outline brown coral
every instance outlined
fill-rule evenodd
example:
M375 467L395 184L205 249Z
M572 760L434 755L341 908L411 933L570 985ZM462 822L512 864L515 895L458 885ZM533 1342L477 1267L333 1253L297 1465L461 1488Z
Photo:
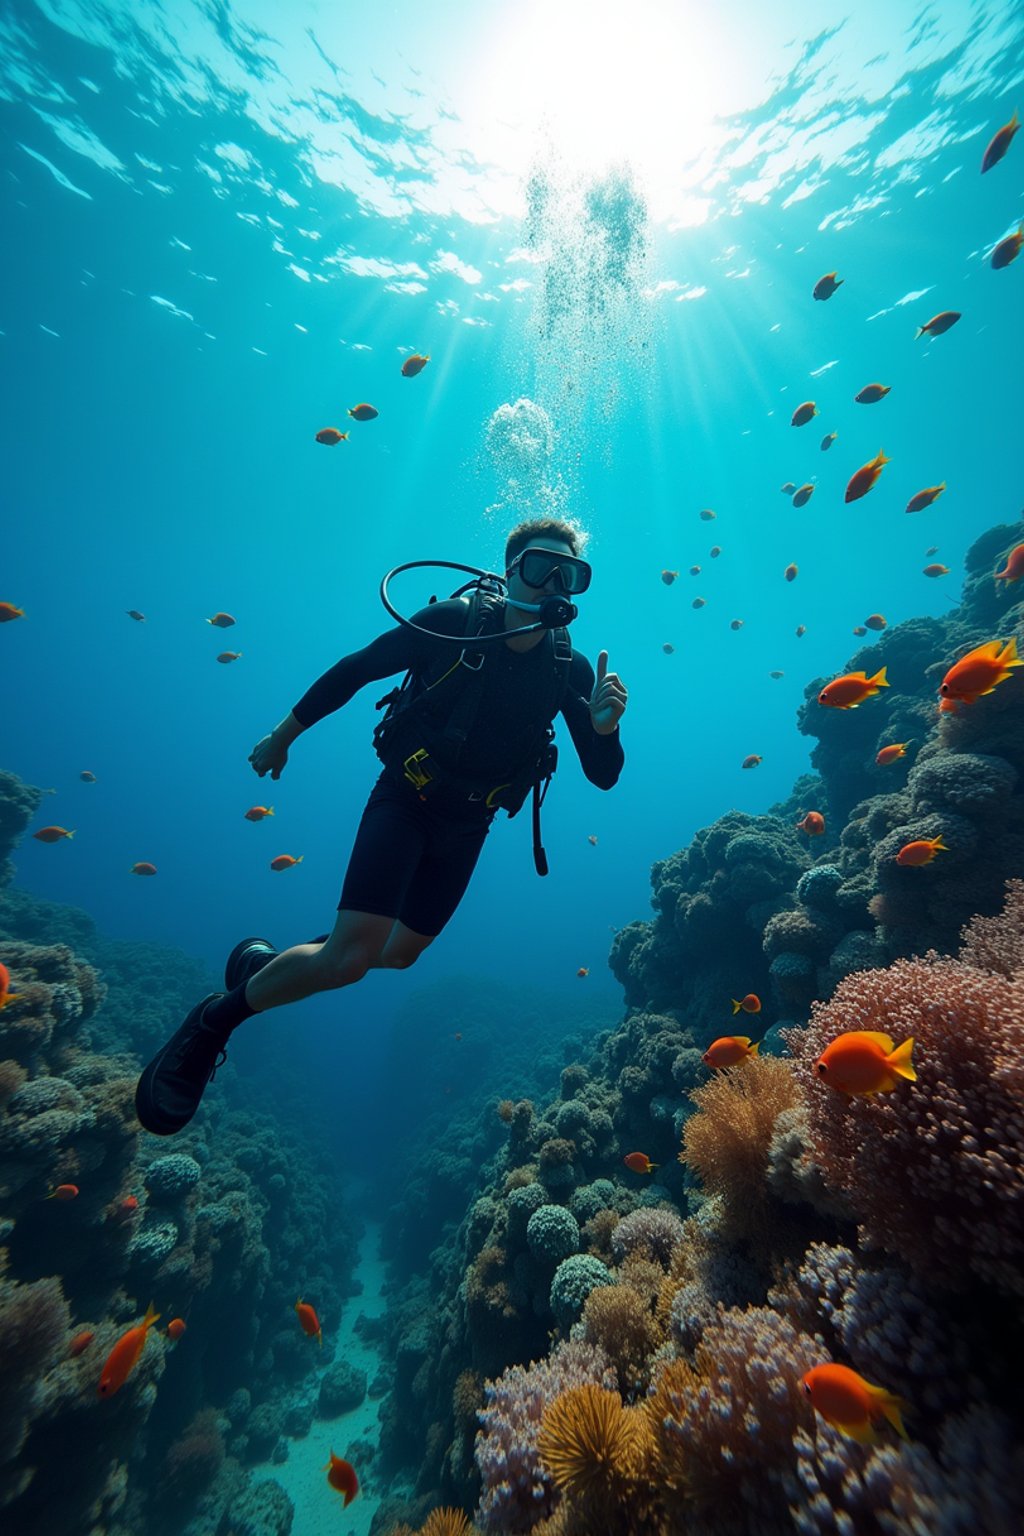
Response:
M696 1351L695 1368L680 1359L666 1363L646 1404L656 1445L655 1479L667 1490L666 1504L684 1498L692 1513L723 1530L731 1529L730 1517L738 1517L736 1529L763 1532L792 1528L786 1520L785 1475L795 1465L794 1436L802 1426L813 1431L813 1413L802 1390L801 1376L828 1357L821 1339L803 1334L769 1308L724 1309L720 1306Z
M622 1501L645 1474L654 1447L648 1420L642 1409L624 1409L619 1394L594 1385L583 1385L559 1395L545 1413L538 1439L539 1456L558 1487L577 1501L590 1508Z
M694 1167L707 1191L722 1196L726 1233L733 1238L749 1237L757 1241L766 1240L778 1218L772 1207L766 1180L769 1150L778 1115L799 1105L801 1092L788 1063L776 1058L757 1057L746 1060L740 1068L720 1073L689 1095L699 1110L685 1122L680 1161Z
M648 1372L648 1358L662 1341L656 1318L635 1290L626 1285L596 1286L583 1304L582 1329L585 1340L602 1348L615 1368L620 1392L626 1397L632 1397L645 1386Z
M475 1529L464 1512L456 1507L447 1506L433 1510L420 1529L419 1536L473 1536Z
M1018 1297L1024 1290L1024 981L932 956L923 960L899 961L887 969L856 973L843 980L830 1003L815 1006L808 1028L785 1032L797 1076L806 1086L814 1153L828 1184L845 1196L858 1218L862 1246L883 1248L901 1257L932 1284L963 1291L974 1276ZM917 1082L902 1082L894 1091L847 1101L817 1080L815 1063L831 1040L849 1030L884 1031L898 1043L913 1037ZM997 939L990 921L974 942L988 944L988 954L1008 954L1005 928Z

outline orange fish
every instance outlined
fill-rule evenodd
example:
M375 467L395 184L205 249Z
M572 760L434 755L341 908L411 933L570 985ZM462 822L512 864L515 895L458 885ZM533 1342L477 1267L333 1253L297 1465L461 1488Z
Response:
M856 403L876 403L891 391L891 386L886 386L879 383L870 383L861 389L854 397Z
M329 1463L325 1465L324 1470L328 1470L328 1481L331 1486L344 1495L344 1507L348 1506L358 1493L359 1485L355 1470L350 1462L342 1458L338 1458L331 1449Z
M1004 569L993 574L995 580L1005 580L1008 584L1012 584L1024 577L1024 542L1014 547L1006 557L1006 563Z
M830 298L845 280L837 278L836 272L833 271L822 276L816 283L812 292L812 296L815 300L824 301Z
M334 427L328 427L318 431L315 435L315 440L319 443L330 446L335 446L340 442L349 438L349 432L343 433ZM355 414L350 411L350 415Z
M96 777L90 770L82 770L79 776L83 782L92 783L97 782Z
M702 597L697 597L692 600L691 606L695 609L699 609L706 605L706 600Z
M97 1389L97 1395L102 1398L109 1398L123 1386L128 1376L140 1358L150 1328L160 1317L150 1302L142 1323L126 1331L116 1342L106 1360Z
M675 648L672 644L665 642L662 647L664 653L669 655L674 654Z
M833 443L838 437L838 432L834 430L824 436L820 444L821 451L828 451Z
M876 458L861 466L850 479L847 485L844 498L846 504L859 499L869 492L876 482L884 465L892 461L881 450Z
M10 972L6 965L0 962L0 1011L9 1003L19 1000L21 994L13 994L9 992L10 980Z
M0 623L9 622L25 616L25 611L8 602L4 601L0 603Z
M756 1014L760 1012L762 1006L759 997L753 993L749 993L740 1000L732 999L732 1009L734 1015L740 1011L750 1014Z
M702 568L698 565L694 565L689 568L689 575L694 576L701 574L701 570Z
M852 634L857 637L862 637L866 635L867 631L866 627L860 625L858 626L854 626L852 630Z
M875 613L868 616L864 621L865 627L874 631L883 631L887 626L887 622L884 616L878 613Z
M751 1043L751 1037L728 1036L716 1039L702 1055L703 1064L719 1069L731 1067L757 1054L760 1042Z
M34 838L45 843L55 843L65 838L70 839L76 834L60 826L52 825L40 829L33 834Z
M661 572L661 578L664 584L671 586L680 574L679 570L672 570L666 569Z
M803 831L809 836L815 836L822 835L825 830L825 819L821 813L814 811L808 811L802 821L796 822L796 828Z
M95 1331L87 1328L75 1335L69 1343L68 1352L69 1357L75 1358L82 1354L92 1342L95 1336Z
M791 425L795 427L802 426L811 420L815 415L820 414L814 401L805 401L796 408L791 419Z
M211 617L205 620L208 624L220 628L232 627L236 622L233 616L228 613L222 611L218 611Z
M915 339L927 333L932 337L942 334L950 329L961 317L961 312L951 311L944 311L938 313L917 330Z
M179 1317L174 1317L168 1324L166 1328L166 1335L173 1341L177 1341L186 1331L187 1326L184 1320Z
M651 1172L659 1165L653 1164L643 1152L632 1152L624 1156L623 1163L633 1172L646 1174Z
M414 353L404 360L401 367L401 372L404 377L414 377L426 366L430 359L430 355L423 355Z
M993 250L990 263L992 268L998 270L1004 268L1016 259L1024 242L1024 223L1017 231L1000 241Z
M247 810L244 814L244 818L253 822L257 822L275 814L273 807L267 807L256 805Z
M852 1031L841 1035L829 1045L814 1065L819 1078L829 1086L848 1096L869 1096L894 1089L901 1079L917 1081L912 1062L913 1038L908 1038L896 1050L890 1036L884 1033L865 1031Z
M1010 638L1007 642L993 641L972 650L949 669L938 690L942 698L972 704L980 697L990 693L1001 683L1009 678L1013 669L1024 666L1024 662L1018 659L1015 638Z
M229 651L225 651L218 654L216 659L219 663L226 664L240 659L243 653Z
M930 564L923 568L922 574L932 578L937 578L949 574L950 568L942 564Z
M792 499L792 503L795 508L800 508L807 504L814 492L815 488L814 483L805 483L796 489Z
M784 571L784 575L787 582L792 582L796 577L798 573L798 566L794 563L790 563Z
M826 1421L845 1435L861 1443L874 1444L881 1438L877 1427L884 1418L890 1422L904 1440L908 1438L900 1416L905 1401L882 1388L874 1386L852 1369L841 1365L829 1363L813 1367L801 1377L805 1392L816 1410Z
M139 1208L139 1202L137 1197L133 1195L129 1195L119 1202L114 1214L118 1219L125 1220L131 1219L135 1215Z
M744 620L737 618L730 621L730 629L734 631L739 631L744 625Z
M1020 126L1016 109L1007 123L999 129L990 141L985 150L980 173L984 174L1000 161L1005 156L1012 140Z
M379 414L376 408L366 402L358 404L353 408L348 411L349 416L360 422L369 421L376 418Z
M780 488L781 494L792 495L797 489L795 483L786 481Z
M721 547L716 545L711 548L709 552L710 558L714 559L719 557L722 552Z
M700 511L699 515L701 520L708 521L715 520L717 516L716 512L709 508L705 508Z
M140 876L152 876L157 873L157 869L155 865L147 861L137 861L131 868L130 872Z
M880 766L886 766L906 755L906 748L910 743L909 739L908 742L890 744L880 749L875 758L875 765Z
M44 1198L49 1199L54 1198L60 1201L64 1202L73 1200L78 1197L80 1190L76 1184L70 1183L62 1183L55 1188L50 1194Z
M855 672L841 676L826 685L819 695L818 701L821 706L845 709L856 708L866 699L878 693L881 688L890 686L886 679L886 667L883 666L873 677L868 678L864 671Z
M576 974L578 978L583 978L589 975L589 968L585 967L581 967L577 970Z
M806 632L806 626L802 624L796 627L795 634L797 638L801 638Z
M597 836L593 834L589 834L587 839L589 843L593 846L597 846L598 842Z
M126 612L128 616L132 617L137 622L145 622L145 615L137 610L127 610Z
M936 838L914 840L904 845L895 856L896 863L903 867L922 867L932 862L939 851L949 851L940 835Z
M317 1338L322 1348L322 1329L316 1311L312 1305L304 1302L300 1296L295 1305L295 1310L298 1316L303 1332L308 1336Z
M755 754L749 754L743 761L741 765L741 769L752 769L761 764L762 760L762 756Z
M270 862L270 868L275 871L280 871L293 867L303 860L304 856L294 857L290 855L284 854L273 858Z
M905 509L905 513L913 513L921 510L930 505L942 494L946 487L946 481L941 484L925 488L916 493L910 500Z

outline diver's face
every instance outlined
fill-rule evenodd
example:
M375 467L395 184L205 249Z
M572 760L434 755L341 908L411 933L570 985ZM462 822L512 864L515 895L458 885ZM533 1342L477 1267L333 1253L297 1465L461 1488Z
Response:
M530 603L539 603L546 595L561 595L561 588L553 574L543 586L535 587L528 585L521 576L521 566L516 566L514 571L505 573L508 584L508 596L514 601ZM532 538L528 548L550 550L556 555L574 556L572 549L565 540L554 537ZM524 617L518 617L515 622L522 623Z

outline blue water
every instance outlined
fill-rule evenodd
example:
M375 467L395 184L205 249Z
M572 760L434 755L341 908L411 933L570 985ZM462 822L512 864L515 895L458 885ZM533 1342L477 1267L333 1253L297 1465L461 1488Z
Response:
M497 821L463 907L412 972L371 974L355 992L315 998L280 1016L312 1070L339 1059L347 1085L373 1075L397 1013L422 986L541 988L554 1017L579 1005L582 965L596 1017L615 1018L622 998L605 965L612 930L649 914L649 868L731 807L759 813L785 797L810 757L795 720L807 683L844 671L865 615L942 614L957 597L963 553L981 532L1021 511L1020 338L1024 331L1024 261L994 273L990 251L1024 216L1023 147L982 178L983 146L1023 99L1024 17L1003 4L860 5L856 16L727 0L716 23L676 5L576 6L265 5L20 3L0 16L2 458L4 466L0 598L26 610L1 632L3 766L47 789L36 825L57 821L76 836L51 847L26 838L15 855L20 888L85 910L109 936L170 943L218 968L237 937L264 932L281 948L330 927L358 818L379 766L370 746L377 684L298 740L279 784L254 778L247 756L327 667L389 626L377 587L394 564L434 558L500 569L506 532L520 517L550 511L587 529L595 575L571 634L592 662L602 648L629 689L621 782L608 794L587 784L567 738L543 818L550 877L534 875L527 814ZM845 505L846 480L882 448L892 461L868 498ZM453 583L421 572L399 589L407 613ZM915 339L915 329L943 308L964 316L946 336ZM912 493L944 480L946 493L923 514L903 513ZM827 304L811 300L814 282L832 269L845 281ZM874 379L892 386L879 405L855 405L854 393ZM815 496L798 511L778 487L811 480ZM351 1125L363 1129L383 1106L350 1103ZM327 424L352 430L336 449L313 441ZM274 805L275 818L253 826L242 814L254 802ZM431 355L415 380L398 371L410 351ZM789 426L803 399L821 410L807 428ZM362 426L345 413L364 399L381 414ZM203 623L219 608L238 618L229 632ZM272 874L270 858L303 855L297 869ZM571 134L574 99L589 115L586 133ZM924 577L931 545L950 575ZM156 863L157 879L132 877L136 860Z

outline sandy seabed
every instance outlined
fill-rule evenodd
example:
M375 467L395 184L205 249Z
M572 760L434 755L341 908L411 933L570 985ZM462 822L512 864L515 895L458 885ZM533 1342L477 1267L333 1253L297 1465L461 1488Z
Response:
M308 1435L300 1438L287 1437L288 1459L279 1465L266 1461L251 1468L255 1479L273 1478L286 1490L295 1507L292 1536L367 1536L380 1499L361 1490L346 1510L342 1496L328 1484L326 1470L331 1451L342 1457L350 1443L363 1438L377 1442L379 1401L367 1395L360 1407L335 1419L315 1419ZM385 1311L383 1288L387 1269L379 1254L381 1226L368 1223L360 1245L354 1277L363 1284L363 1292L346 1303L332 1361L344 1359L366 1372L368 1384L375 1379L381 1364L379 1354L353 1331L359 1313L375 1318Z

